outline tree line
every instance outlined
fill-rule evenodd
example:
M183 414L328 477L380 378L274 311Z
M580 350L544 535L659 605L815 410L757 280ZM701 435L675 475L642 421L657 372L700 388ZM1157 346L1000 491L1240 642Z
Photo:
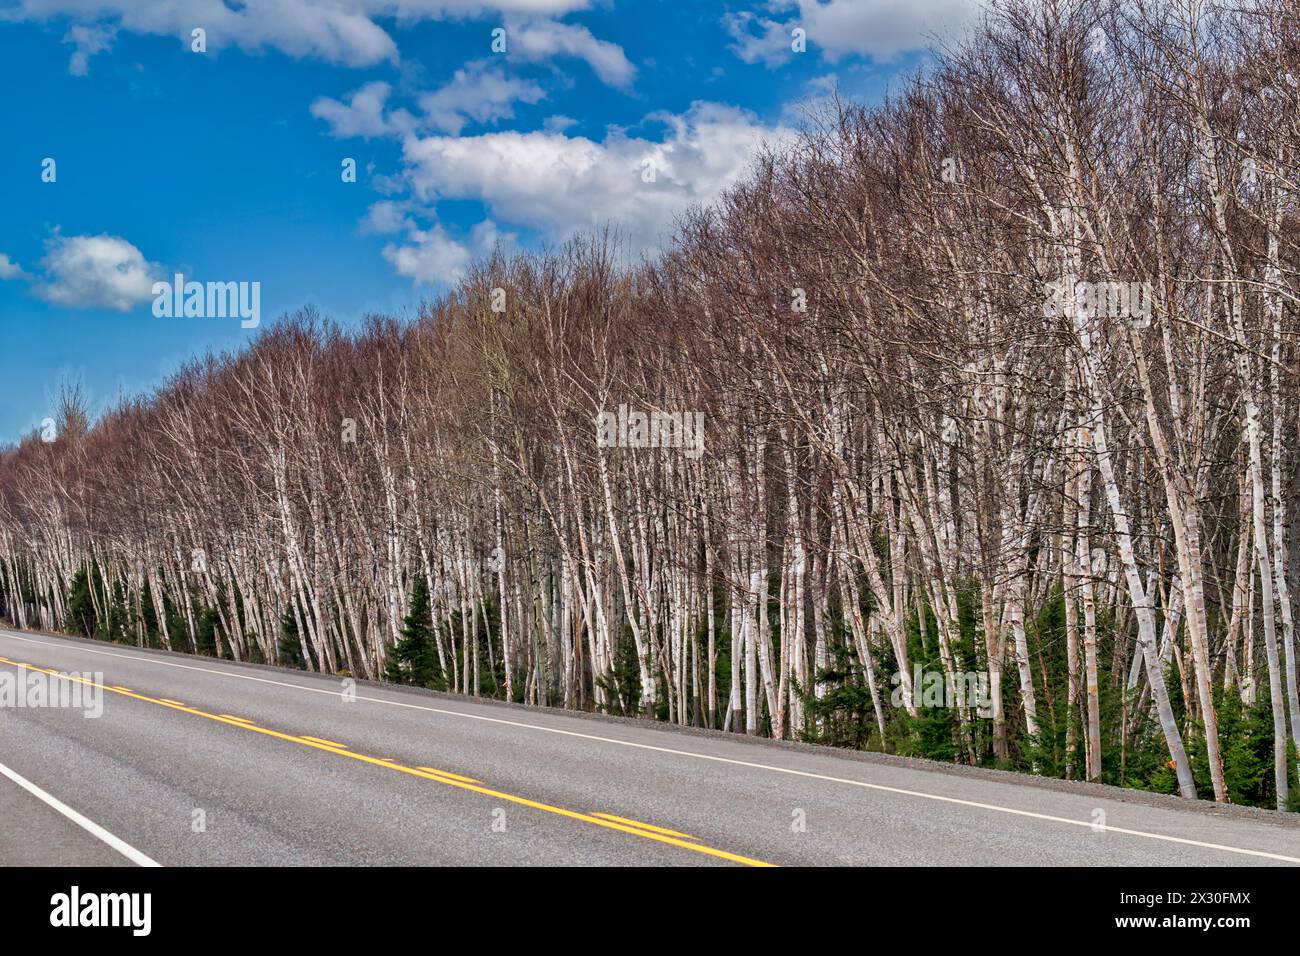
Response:
M346 330L307 310L264 329L243 351L193 360L152 394L122 401L92 420L78 391L66 390L53 435L33 434L0 453L0 609L16 625L547 705L651 716L684 725L869 748L1294 810L1300 722L1292 593L1298 477L1300 86L1300 8L1291 0L1242 5L1156 0L1006 0L879 107L838 101L811 111L798 138L764 148L747 176L716 203L693 210L655 257L629 265L609 231L542 252L491 255L408 322L375 315ZM976 673L986 693L931 694Z

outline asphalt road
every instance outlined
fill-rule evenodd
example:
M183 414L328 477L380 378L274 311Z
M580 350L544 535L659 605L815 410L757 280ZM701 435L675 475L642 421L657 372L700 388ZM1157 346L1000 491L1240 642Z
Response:
M1106 787L1053 782L804 747L787 747L677 730L650 722L605 720L360 684L350 692L340 679L20 632L0 631L0 670L25 681L31 673L103 674L102 716L71 707L0 707L0 865L782 865L1300 865L1300 819L1268 812L1210 806Z

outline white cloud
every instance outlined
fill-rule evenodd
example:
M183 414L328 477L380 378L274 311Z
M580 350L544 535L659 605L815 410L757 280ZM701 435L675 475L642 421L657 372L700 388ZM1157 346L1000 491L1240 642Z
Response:
M646 121L662 124L664 131L657 140L614 131L599 141L555 131L485 133L477 136L407 136L404 143L404 176L411 195L406 199L389 199L374 203L361 226L362 232L404 233L403 240L387 244L382 253L398 273L418 283L451 283L464 276L473 261L489 252L498 238L510 243L514 237L499 232L496 223L532 229L558 242L580 231L611 223L621 230L633 252L651 251L670 235L675 219L693 205L713 201L743 176L763 140L778 143L794 135L788 128L763 126L753 115L730 106L699 101L683 114L652 114ZM489 215L463 242L439 225L424 229L414 223L414 210L421 204L433 211L442 200L467 200L483 202ZM647 181L647 169L653 170L653 181Z
M123 238L108 235L63 237L57 234L47 242L47 252L41 263L44 276L34 289L38 296L55 305L72 309L104 308L125 311L152 298L152 282L162 271L161 267L146 260L140 250Z
M191 30L201 26L206 32L209 51L235 46L250 51L275 49L294 57L311 57L350 66L364 66L399 59L396 44L386 30L375 22L377 18L397 18L400 23L494 15L542 17L558 16L588 7L591 0L245 0L236 4L219 0L22 0L0 11L0 21L47 21L64 18L77 24L144 34L172 36L189 46ZM70 68L83 68L90 53L101 51L79 46Z
M63 42L74 44L76 48L70 58L68 67L69 73L75 76L86 76L89 71L89 58L95 54L108 50L111 46L116 33L116 28L91 25L74 24L63 38Z
M398 58L392 38L370 18L387 5L373 0L250 0L235 7L220 0L24 0L0 16L5 19L45 21L65 18L77 24L140 34L171 36L188 46L193 28L205 29L209 52L235 46L250 51L276 49L295 57L312 57L356 67Z
M468 121L484 123L514 118L514 102L535 103L546 97L545 91L533 82L506 76L501 68L493 68L486 59L467 64L456 72L450 82L437 90L421 95L418 102L429 127L458 135Z
M383 200L374 203L370 206L367 215L360 225L361 234L377 234L381 235L392 234L414 228L408 216L411 204L407 201Z
M12 261L6 254L0 253L0 281L14 279L24 277L25 274L18 264Z
M693 204L711 202L742 176L763 139L781 140L791 131L761 125L751 114L730 106L698 102L682 115L654 114L649 118L668 127L661 141L635 137L614 130L600 142L555 132L494 132L472 137L409 137L404 144L405 175L416 197L429 204L444 200L480 200L496 221L534 228L550 238L560 239L610 221L624 231L634 250L654 250L671 229L675 218ZM653 168L653 182L646 182L646 169Z
M463 243L456 240L438 223L428 230L422 230L408 223L407 243L399 245L391 243L385 246L382 254L392 264L398 274L411 279L418 284L453 283L464 277L470 266L475 260L489 254L499 240L506 245L513 245L514 236L499 233L494 223L485 219L472 229L467 242Z
M902 53L925 48L933 38L949 37L966 28L983 5L982 0L911 0L904 4L889 0L778 0L766 6L774 13L789 13L789 19L776 19L751 12L725 15L723 22L736 41L731 49L746 62L763 62L770 66L787 61L793 55L791 31L797 26L806 29L808 54L818 51L831 62L848 55L865 55L884 62Z
M433 130L459 134L468 122L484 123L514 118L514 106L517 102L536 103L545 97L545 91L534 82L506 76L501 68L486 60L477 60L456 71L449 83L438 89L421 94L418 101L422 116L418 118L401 108L384 113L391 90L390 84L380 81L370 82L349 94L347 103L321 96L310 105L310 113L329 124L331 135L341 138L413 135L418 130Z
M568 56L585 60L604 83L623 88L630 86L637 71L627 58L622 48L616 44L597 39L586 27L547 20L514 21L508 26L507 41L507 55L531 62L545 61L558 56Z
M791 31L796 25L758 16L752 12L728 13L724 16L723 23L736 42L730 48L746 63L763 62L771 67L786 61L792 53L792 38Z
M391 90L387 82L375 81L366 84L351 93L349 102L345 104L328 97L320 97L311 104L310 111L312 115L325 121L331 128L331 134L340 138L361 136L366 139L388 135L407 125L402 116L387 119L384 115L384 107Z
M362 66L399 59L396 45L386 31L373 22L363 4L340 4L312 2L308 0L260 0L247 4L235 23L225 22L215 33L209 28L208 43L219 47L229 42L251 49L274 48L295 57L313 57L349 66ZM203 21L193 21L202 27Z
M578 121L571 117L561 114L556 114L547 118L544 122L544 128L549 132L561 133L573 126L577 125Z

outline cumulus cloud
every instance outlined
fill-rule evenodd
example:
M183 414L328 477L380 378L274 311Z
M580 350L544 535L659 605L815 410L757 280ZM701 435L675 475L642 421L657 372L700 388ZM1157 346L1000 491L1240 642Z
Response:
M0 281L14 279L23 277L25 274L18 264L12 261L6 254L0 253Z
M513 245L514 235L502 235L490 220L484 220L473 228L466 242L457 241L439 223L427 230L416 227L408 221L406 241L401 244L391 243L385 246L382 254L394 267L395 271L419 284L453 283L464 277L470 266L475 260L490 253L499 241L508 246Z
M609 221L623 229L635 249L653 250L671 229L674 219L693 204L710 202L742 176L762 140L781 140L791 135L789 130L765 126L746 111L717 103L696 102L684 115L654 114L648 118L666 128L661 140L636 137L614 130L601 141L555 132L493 132L471 137L409 137L404 146L405 176L416 198L434 204L441 200L479 200L497 221L533 228L555 240Z
M468 121L484 123L513 118L515 102L536 103L545 97L545 91L534 82L506 76L501 68L494 68L486 59L472 62L456 72L450 82L437 90L420 95L418 102L428 127L458 135Z
M363 66L397 58L396 46L389 35L371 17L389 5L373 0L252 0L236 5L217 0L28 0L20 0L16 5L0 14L0 19L46 21L68 18L73 24L140 34L172 36L189 45L192 30L199 26L206 31L208 49L214 51L230 46L252 51L275 49L295 57L313 57L350 66Z
M418 98L419 118L402 108L384 112L392 89L387 82L377 81L368 83L349 94L347 102L321 96L310 105L310 113L327 123L333 136L341 138L403 136L430 130L459 134L468 123L486 123L513 118L515 103L536 103L547 95L539 85L530 81L506 76L501 68L487 60L477 60L456 71L451 80L441 88L423 93Z
M599 141L554 130L529 132L490 132L475 136L405 136L402 177L409 195L374 202L360 226L362 232L403 236L385 246L382 253L398 273L418 283L453 282L462 277L474 260L490 251L498 239L512 244L514 236L499 231L497 223L536 231L546 238L559 242L575 233L612 222L623 232L632 251L653 251L670 235L675 219L693 205L711 202L742 177L763 141L778 144L794 135L788 128L764 125L748 112L723 104L696 102L684 114L653 113L646 122L663 130L655 139L614 130ZM422 213L435 212L440 201L481 201L489 215L462 240L438 223L426 229L417 223Z
M735 41L731 49L747 63L764 62L770 66L785 62L793 55L791 30L801 26L806 32L809 52L817 50L831 62L849 55L866 55L878 60L888 60L900 54L925 47L932 38L950 36L966 27L982 7L982 0L912 0L904 5L890 0L776 0L766 6L773 16L749 12L727 14L723 21Z
M413 228L409 216L411 205L410 201L388 200L381 200L370 205L367 215L360 225L361 234L374 234L383 235L396 233Z
M797 24L761 17L751 12L728 13L722 20L735 42L730 48L746 63L763 62L772 67L786 61L792 52L792 30Z
M115 28L102 26L74 24L63 38L63 42L72 44L76 47L70 58L68 67L69 73L75 76L86 76L89 71L89 58L95 54L108 50L111 46L116 33Z
M87 309L100 308L126 311L139 304L152 299L152 283L163 271L161 267L146 260L140 250L123 238L105 234L96 236L85 235L64 237L56 234L47 243L46 256L41 260L42 277L35 287L36 294L52 304L69 309Z
M630 86L637 72L619 45L595 38L586 27L549 20L515 20L508 26L507 51L510 56L530 62L545 61L562 55L585 60L603 82L621 88Z
M547 131L552 132L561 133L573 126L577 125L578 121L571 117L560 114L549 116L544 122L544 127Z
M357 137L370 138L386 136L412 126L409 115L400 110L390 117L386 117L384 111L391 89L387 82L375 81L366 84L351 93L347 104L328 97L320 97L311 104L310 111L312 115L325 121L330 127L331 135L342 138Z
M294 57L311 57L349 66L365 66L399 59L396 43L376 19L398 17L403 22L496 15L538 17L560 16L589 6L590 0L352 0L244 0L238 4L217 0L18 0L0 11L0 20L31 21L71 20L72 24L142 34L173 36L188 44L192 28L201 27L206 31L209 51L235 46L250 51L275 49ZM111 41L111 32L103 36L106 44L96 49L79 43L70 66L74 73L85 66L90 54L104 50ZM608 51L596 50L594 56L608 56Z

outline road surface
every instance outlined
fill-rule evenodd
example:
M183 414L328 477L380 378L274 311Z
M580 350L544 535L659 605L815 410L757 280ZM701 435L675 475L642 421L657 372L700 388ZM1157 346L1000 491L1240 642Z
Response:
M73 707L0 707L0 865L96 865L1098 865L1300 865L1300 819L1262 811L1186 804L1174 798L813 748L748 741L645 722L608 720L343 681L335 678L24 632L0 631L0 678L102 673L102 715L94 719Z

